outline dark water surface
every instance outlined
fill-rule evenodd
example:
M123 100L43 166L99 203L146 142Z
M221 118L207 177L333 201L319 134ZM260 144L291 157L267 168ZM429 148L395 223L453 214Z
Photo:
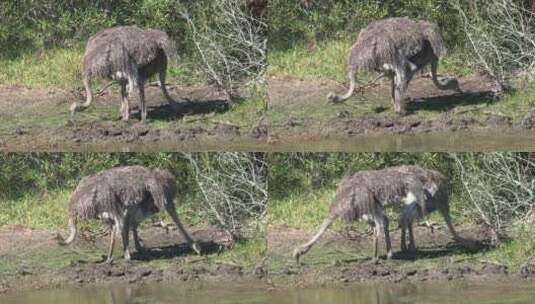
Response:
M240 288L225 289L221 288L184 288L180 285L158 284L138 286L127 286L55 289L47 290L23 292L0 296L0 303L5 304L33 303L56 304L79 303L83 304L102 303L188 303L197 304L222 303L303 304L347 304L351 303L360 304L432 303L439 303L488 304L492 303L521 304L535 303L535 284L471 284L459 282L451 284L447 283L378 285L354 285L337 288L314 288L268 291L262 289Z

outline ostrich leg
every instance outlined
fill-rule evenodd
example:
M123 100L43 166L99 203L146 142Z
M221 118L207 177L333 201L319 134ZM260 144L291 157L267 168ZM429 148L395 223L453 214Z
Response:
M138 228L139 223L136 223L132 225L132 227L133 237L136 250L139 252L143 252L144 250L144 246L143 242L139 237L137 228Z
M115 239L118 233L117 234L118 223L119 222L115 221L112 226L112 229L110 233L110 240L108 254L107 258L106 263L110 264L113 260L113 254L115 242Z
M383 227L383 232L385 240L387 252L387 259L391 259L392 255L392 249L391 242L389 234L389 221L385 214L383 217L384 224Z
M168 102L170 106L173 111L177 111L179 110L179 106L177 102L172 98L167 90L165 82L166 80L166 68L163 68L158 74L160 87L164 96Z
M140 78L138 81L138 89L140 102L140 106L141 118L142 122L146 122L147 113L145 95L144 88L144 84L145 80L140 77Z
M130 215L128 211L127 210L127 214L124 219L119 225L119 229L121 233L123 246L124 255L124 259L128 261L132 258L131 257L129 249L129 241Z

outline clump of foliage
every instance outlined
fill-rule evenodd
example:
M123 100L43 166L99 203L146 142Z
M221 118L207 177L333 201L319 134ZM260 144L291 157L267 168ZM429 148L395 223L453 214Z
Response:
M354 1L350 0L301 0L295 1L273 0L269 2L269 39L270 47L274 49L292 48L297 43L315 43L322 40L336 38L349 35L355 39L359 30L369 24L371 21L388 17L406 17L429 20L438 24L447 43L451 47L456 47L463 44L464 34L459 26L459 19L456 11L449 0L422 0L408 1L386 0L379 1L373 0Z
M261 16L254 16L242 0L220 0L206 3L202 1L193 3L181 14L188 23L200 68L208 79L226 92L231 99L239 95L244 86L261 82L266 71L267 41L265 34L267 25Z
M186 155L194 169L194 175L202 197L202 203L200 207L203 217L209 220L209 222L225 230L234 242L246 236L261 231L265 220L268 203L267 180L266 181L267 165L264 160L265 154L243 153L219 153L209 157L205 154L190 154Z
M160 1L155 0L133 1L120 0L116 1L76 1L26 0L21 1L1 1L0 6L0 52L1 56L16 57L22 55L21 50L25 52L33 52L44 49L71 47L80 43L84 44L89 37L98 31L111 26L135 24L141 27L153 27L166 31L174 40L187 42L179 44L180 50L184 52L192 45L187 43L188 39L185 20L180 17L179 11L182 7L181 1L168 0Z
M452 154L460 173L460 179L466 193L467 202L464 206L467 215L477 222L484 223L493 233L493 241L497 243L507 239L518 225L524 226L532 224L535 205L535 159L529 155L510 153L484 153L476 154L468 153L466 154Z
M457 0L452 2L460 17L462 28L478 61L480 68L490 76L495 82L495 91L500 93L508 89L512 84L510 80L518 74L533 73L535 66L535 5L532 1L518 0L496 0L463 1Z

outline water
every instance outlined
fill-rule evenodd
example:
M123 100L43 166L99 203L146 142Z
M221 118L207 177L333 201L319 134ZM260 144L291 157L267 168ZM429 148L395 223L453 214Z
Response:
M455 132L441 132L417 134L378 134L356 135L350 138L328 138L320 137L304 140L300 138L283 138L273 146L269 147L268 151L278 151L341 152L422 152L439 151L458 152L521 151L533 151L535 147L535 132L531 131L506 132L500 131L471 131L467 132L459 131Z
M267 291L263 289L249 288L184 288L181 284L171 285L158 284L138 286L121 286L94 288L79 288L57 289L16 293L8 295L0 296L0 303L5 304L37 303L46 304L63 304L78 303L82 304L111 303L131 304L138 303L163 303L220 304L241 303L264 304L366 304L445 303L482 304L498 303L513 304L535 303L535 291L532 284L490 284L478 285L462 283L434 283L430 284L361 285L355 285L338 288L299 289Z
M315 137L302 137L298 135L281 135L278 139L271 142L244 138L235 138L230 140L200 141L181 141L175 140L150 142L142 142L124 143L96 142L79 144L68 142L64 142L56 144L50 143L48 139L30 141L26 139L20 142L15 141L4 147L0 146L0 151L13 152L39 151L46 152L65 151L80 152L145 152L178 151L182 152L215 151L239 151L284 152L303 151L314 152L414 152L445 151L452 152L535 151L535 131L507 130L489 130L487 131L472 131L438 132L415 134L363 134L350 137L340 137L319 135Z

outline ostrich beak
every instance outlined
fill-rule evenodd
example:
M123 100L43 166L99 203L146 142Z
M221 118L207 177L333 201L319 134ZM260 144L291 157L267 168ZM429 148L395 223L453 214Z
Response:
M202 255L201 250L201 249L200 245L196 242L195 241L192 245L192 249L198 254L196 255Z
M294 259L296 260L296 264L299 265L301 265L300 260L301 253L300 253L298 249L296 249L293 254Z
M71 116L73 116L76 111L77 111L78 107L77 103L75 101L70 107Z

